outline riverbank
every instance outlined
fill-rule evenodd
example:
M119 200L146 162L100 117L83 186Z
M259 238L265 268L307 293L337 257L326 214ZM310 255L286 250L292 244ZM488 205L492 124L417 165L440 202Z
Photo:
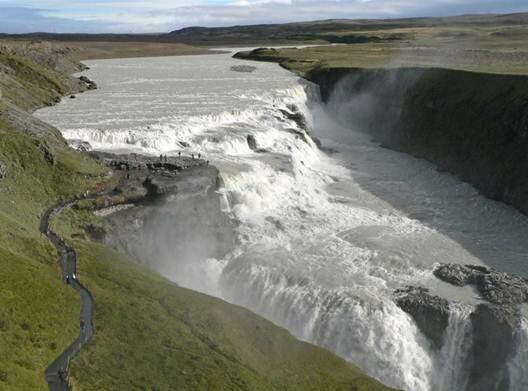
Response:
M77 277L92 293L95 303L93 339L72 363L70 380L76 389L96 389L152 387L197 390L231 389L264 390L349 390L383 390L387 388L366 376L357 368L325 350L297 340L284 330L240 307L180 287L138 265L129 256L116 252L108 244L90 241L97 218L91 212L98 201L63 211L52 223L53 228L77 254ZM55 103L58 97L87 89L86 83L68 75L81 69L64 47L44 44L32 47L30 51L3 53L1 57L3 98L0 102L0 235L1 272L0 311L0 350L5 353L0 359L0 384L2 389L47 389L43 371L75 338L79 331L80 300L78 296L62 282L57 253L49 241L38 232L42 213L59 199L101 190L102 184L113 189L113 196L100 199L104 206L137 203L136 208L153 207L151 194L194 197L198 185L217 190L215 168L201 165L195 173L191 167L152 161L160 177L155 181L146 181L153 173L143 168L136 169L120 164L112 169L86 154L71 150L58 130L31 116L30 110ZM188 187L182 192L166 183L181 177L182 172L188 173ZM212 192L206 191L208 202L195 204L213 206ZM133 213L130 208L117 213Z
M485 51L489 62L480 63L481 55L467 50L459 50L460 56L449 56L442 62L443 49L425 51L416 59L416 53L398 58L398 63L391 63L391 54L375 52L371 46L371 56L353 57L358 48L329 47L300 49L263 49L237 54L237 58L265 61L273 61L315 83L320 87L321 95L328 108L342 125L363 131L385 146L426 159L474 186L490 198L507 203L528 215L528 182L524 174L528 169L528 158L525 153L528 143L526 136L528 91L528 71L521 62L501 51ZM526 52L519 51L519 59ZM503 55L503 62L497 61Z

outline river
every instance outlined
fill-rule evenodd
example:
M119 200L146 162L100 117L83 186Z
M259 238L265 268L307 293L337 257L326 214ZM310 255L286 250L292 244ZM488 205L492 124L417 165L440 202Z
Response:
M439 263L484 264L528 277L528 218L509 207L481 196L475 189L446 173L438 172L431 163L380 147L363 134L338 125L318 101L316 88L273 63L247 63L256 67L255 72L235 72L229 67L245 63L231 58L231 54L89 61L86 75L97 82L100 89L65 99L59 105L37 111L37 117L58 127L67 139L83 139L97 149L141 152L155 154L199 153L218 167L224 181L224 208L238 223L238 245L225 259L196 259L186 275L171 273L168 267L161 272L178 283L246 307L284 327L298 337L332 350L387 384L414 391L463 389L468 376L461 369L466 356L469 321L468 314L480 298L471 288L456 288L436 280L430 272ZM433 349L409 316L393 303L393 291L406 285L428 286L432 292L459 302L452 310L442 351ZM520 340L522 347L511 363L512 390L528 388L526 356L528 337L527 331ZM297 135L298 125L283 112L297 108L306 117L310 131L322 140L323 149ZM245 138L252 134L263 153L252 152Z

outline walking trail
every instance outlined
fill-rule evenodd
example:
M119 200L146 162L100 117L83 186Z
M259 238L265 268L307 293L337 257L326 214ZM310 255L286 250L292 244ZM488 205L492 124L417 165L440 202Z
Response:
M45 371L45 377L51 391L68 391L71 389L68 378L69 362L83 347L90 339L93 334L93 298L91 294L78 280L76 268L77 255L74 249L66 244L65 241L50 228L50 220L64 209L69 207L77 201L62 201L47 210L41 218L40 228L40 232L47 236L57 249L60 255L60 263L63 280L68 282L69 286L77 291L81 297L82 305L80 316L80 331L79 335L75 341L51 363Z

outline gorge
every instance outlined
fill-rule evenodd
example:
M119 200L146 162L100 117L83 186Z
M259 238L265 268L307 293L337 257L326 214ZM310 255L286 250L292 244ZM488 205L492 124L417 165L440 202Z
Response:
M521 304L526 300L528 218L514 209L480 195L472 186L420 159L381 147L370 138L430 160L447 170L463 165L457 158L480 156L481 150L459 155L450 140L456 139L457 119L477 121L460 110L460 100L439 100L437 87L456 88L443 79L444 70L431 70L422 80L416 76L423 71L367 72L341 74L320 72L308 76L320 89L272 63L257 63L253 72L232 72L231 67L243 64L229 53L205 57L194 56L120 60L90 61L87 76L101 88L37 112L38 117L58 127L66 138L105 151L176 155L198 153L217 167L223 183L217 190L223 211L234 225L235 239L226 241L228 226L222 215L212 219L214 227L206 227L206 218L196 222L185 210L194 206L183 201L181 209L130 225L144 243L133 251L151 267L182 286L208 293L245 307L288 329L296 336L333 351L390 386L411 390L496 389L523 390L528 383L525 372L528 326ZM452 283L460 280L434 276L443 264L478 265L481 274L492 274L488 267L520 276L498 279L493 286L503 293L512 283L521 298L508 302L514 314L493 310L499 302L476 291L471 283ZM526 204L522 196L526 178L517 175L506 165L496 178L470 170L459 174L470 183L488 180L490 195L508 200L522 211ZM522 96L510 99L512 139L503 145L518 145L517 138L523 140ZM490 356L484 349L487 326L500 331L503 354L483 363L481 356ZM504 77L496 82L501 91L517 91L522 84ZM426 122L431 126L433 137L418 138L414 132ZM425 83L409 103L401 98L407 88ZM522 169L527 157L510 153L511 160ZM498 179L512 183L506 192L496 193ZM128 211L117 211L108 218L119 223ZM452 131L444 144L439 141L443 131ZM478 75L456 74L464 82ZM444 115L425 114L441 106ZM425 321L419 319L422 311L429 311ZM215 240L230 247L218 249ZM193 239L180 233L191 230ZM470 90L472 97L486 98ZM482 113L475 104L475 117ZM401 114L409 120L398 123ZM481 81L466 83L480 87ZM376 130L369 134L364 127Z

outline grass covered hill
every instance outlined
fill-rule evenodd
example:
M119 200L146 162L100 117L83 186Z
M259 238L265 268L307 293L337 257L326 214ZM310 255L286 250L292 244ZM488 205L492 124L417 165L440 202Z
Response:
M88 211L71 210L56 217L52 224L78 252L78 276L92 292L95 302L94 337L71 365L71 378L75 390L304 390L385 390L389 389L368 377L353 365L322 349L297 340L286 331L244 309L180 287L148 271L107 247L82 239L85 224L95 218ZM38 107L54 103L58 96L84 88L67 74L80 68L75 60L76 50L62 45L1 42L0 54L0 198L0 390L47 390L43 370L78 336L80 301L76 292L62 284L55 248L39 232L40 219L45 210L59 199L82 193L89 187L104 180L107 171L95 161L69 148L59 131L33 117L30 112Z

